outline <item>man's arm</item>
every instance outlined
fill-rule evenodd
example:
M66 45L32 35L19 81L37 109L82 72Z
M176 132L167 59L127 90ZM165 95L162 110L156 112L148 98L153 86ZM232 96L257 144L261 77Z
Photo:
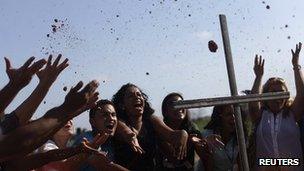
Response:
M20 126L25 124L29 121L40 104L46 95L48 91L51 86L55 81L60 73L68 66L68 59L66 59L61 63L59 65L60 57L61 59L61 55L60 53L52 65L52 55L49 56L46 67L42 70L36 73L39 79L39 83L35 89L29 97L14 111L16 115L19 119Z
M2 117L7 106L11 103L14 98L22 88L23 88L30 82L33 75L42 68L46 61L43 59L40 60L31 65L35 58L31 56L24 64L24 65L19 68L15 69L16 68L12 68L11 64L8 58L5 58L6 66L6 72L9 78L9 82L0 92L0 117Z
M67 160L63 160L69 158L76 155L80 153L85 153L89 154L96 153L98 152L94 149L92 149L84 144L80 145L76 147L72 147L63 149L56 149L41 153L37 153L26 156L20 159L12 160L4 164L6 165L5 169L8 170L30 170L34 169L39 168L51 162L52 162L50 165L61 168L61 169L66 166L67 169L69 167L66 163Z
M98 93L94 91L96 91L98 84L96 81L93 81L88 84L79 92L84 83L80 82L73 88L70 91L67 95L64 102L61 106L54 108L47 112L43 117L24 126L18 128L9 134L4 136L0 143L0 162L12 159L19 156L26 155L40 146L44 143L52 136L72 118L78 115L89 107L94 106L96 101L98 100Z

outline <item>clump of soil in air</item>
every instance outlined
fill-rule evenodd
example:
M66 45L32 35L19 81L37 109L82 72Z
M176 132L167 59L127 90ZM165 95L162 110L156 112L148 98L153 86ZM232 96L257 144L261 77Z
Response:
M270 9L270 6L268 5L267 4L266 9Z
M44 104L46 104L46 101L43 101Z
M286 28L289 26L286 24L285 27Z
M76 48L85 40L80 38L73 28L71 26L67 18L65 19L54 19L52 23L50 28L50 32L46 34L47 38L46 43L42 48L40 52L46 55L59 53L60 52L64 50L62 49L74 49Z
M105 80L103 80L103 83L105 83Z
M216 43L212 40L211 39L208 43L208 47L211 52L215 53L217 51L218 47Z
M67 91L67 87L65 87L67 86L63 87L63 91Z
M279 49L278 48L277 53L280 53L281 51L281 49Z
M292 36L288 36L287 39L290 39L291 37Z
M149 75L149 72L146 72L146 75Z

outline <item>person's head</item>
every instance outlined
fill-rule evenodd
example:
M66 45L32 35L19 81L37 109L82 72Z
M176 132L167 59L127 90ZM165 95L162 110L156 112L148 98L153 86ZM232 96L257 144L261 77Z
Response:
M89 115L89 120L94 134L101 133L106 133L112 136L113 136L116 130L117 124L117 120L116 111L114 105L111 101L107 100L99 100L96 106L90 110Z
M153 114L154 110L151 108L149 103L148 102L148 96L142 92L143 91L133 84L129 83L124 85L120 88L116 94L114 94L112 100L117 110L118 117L124 120L128 120L128 118L135 117L147 117Z
M231 105L223 105L219 106L214 106L210 121L205 128L206 129L211 129L217 131L227 130L233 132L235 129L235 122L233 106Z
M186 119L189 119L188 112L186 109L174 109L173 106L173 102L183 100L183 98L181 94L173 92L173 93L168 94L164 99L162 103L162 114L164 118L165 123L166 122L170 121L173 122L178 121L176 122L182 121Z
M72 120L69 120L61 129L54 134L53 138L56 139L54 138L59 139L65 139L67 140L73 136L74 132L74 125Z
M285 82L282 78L274 77L269 79L268 80L264 85L263 88L263 93L274 92L287 92L288 90L287 86ZM264 106L274 113L277 113L281 111L284 107L288 107L290 104L290 100L280 99L278 100L274 100L263 102Z

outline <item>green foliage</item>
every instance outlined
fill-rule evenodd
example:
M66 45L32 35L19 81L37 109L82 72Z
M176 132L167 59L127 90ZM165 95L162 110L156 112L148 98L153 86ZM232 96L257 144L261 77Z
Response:
M210 120L210 116L206 116L201 118L199 118L192 121L198 126L198 127L200 131L203 131L205 125L206 127L207 124Z

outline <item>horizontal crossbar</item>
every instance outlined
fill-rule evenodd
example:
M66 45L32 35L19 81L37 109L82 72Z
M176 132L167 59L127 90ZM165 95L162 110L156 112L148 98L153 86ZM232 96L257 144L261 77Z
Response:
M181 100L173 103L173 105L175 109L179 109L184 108L182 109L197 108L213 106L221 105L236 104L246 103L250 102L261 101L265 101L281 99L286 99L290 98L290 93L288 92L269 92L271 93L255 94L244 95L232 96L225 97L207 98L203 99L185 100Z

